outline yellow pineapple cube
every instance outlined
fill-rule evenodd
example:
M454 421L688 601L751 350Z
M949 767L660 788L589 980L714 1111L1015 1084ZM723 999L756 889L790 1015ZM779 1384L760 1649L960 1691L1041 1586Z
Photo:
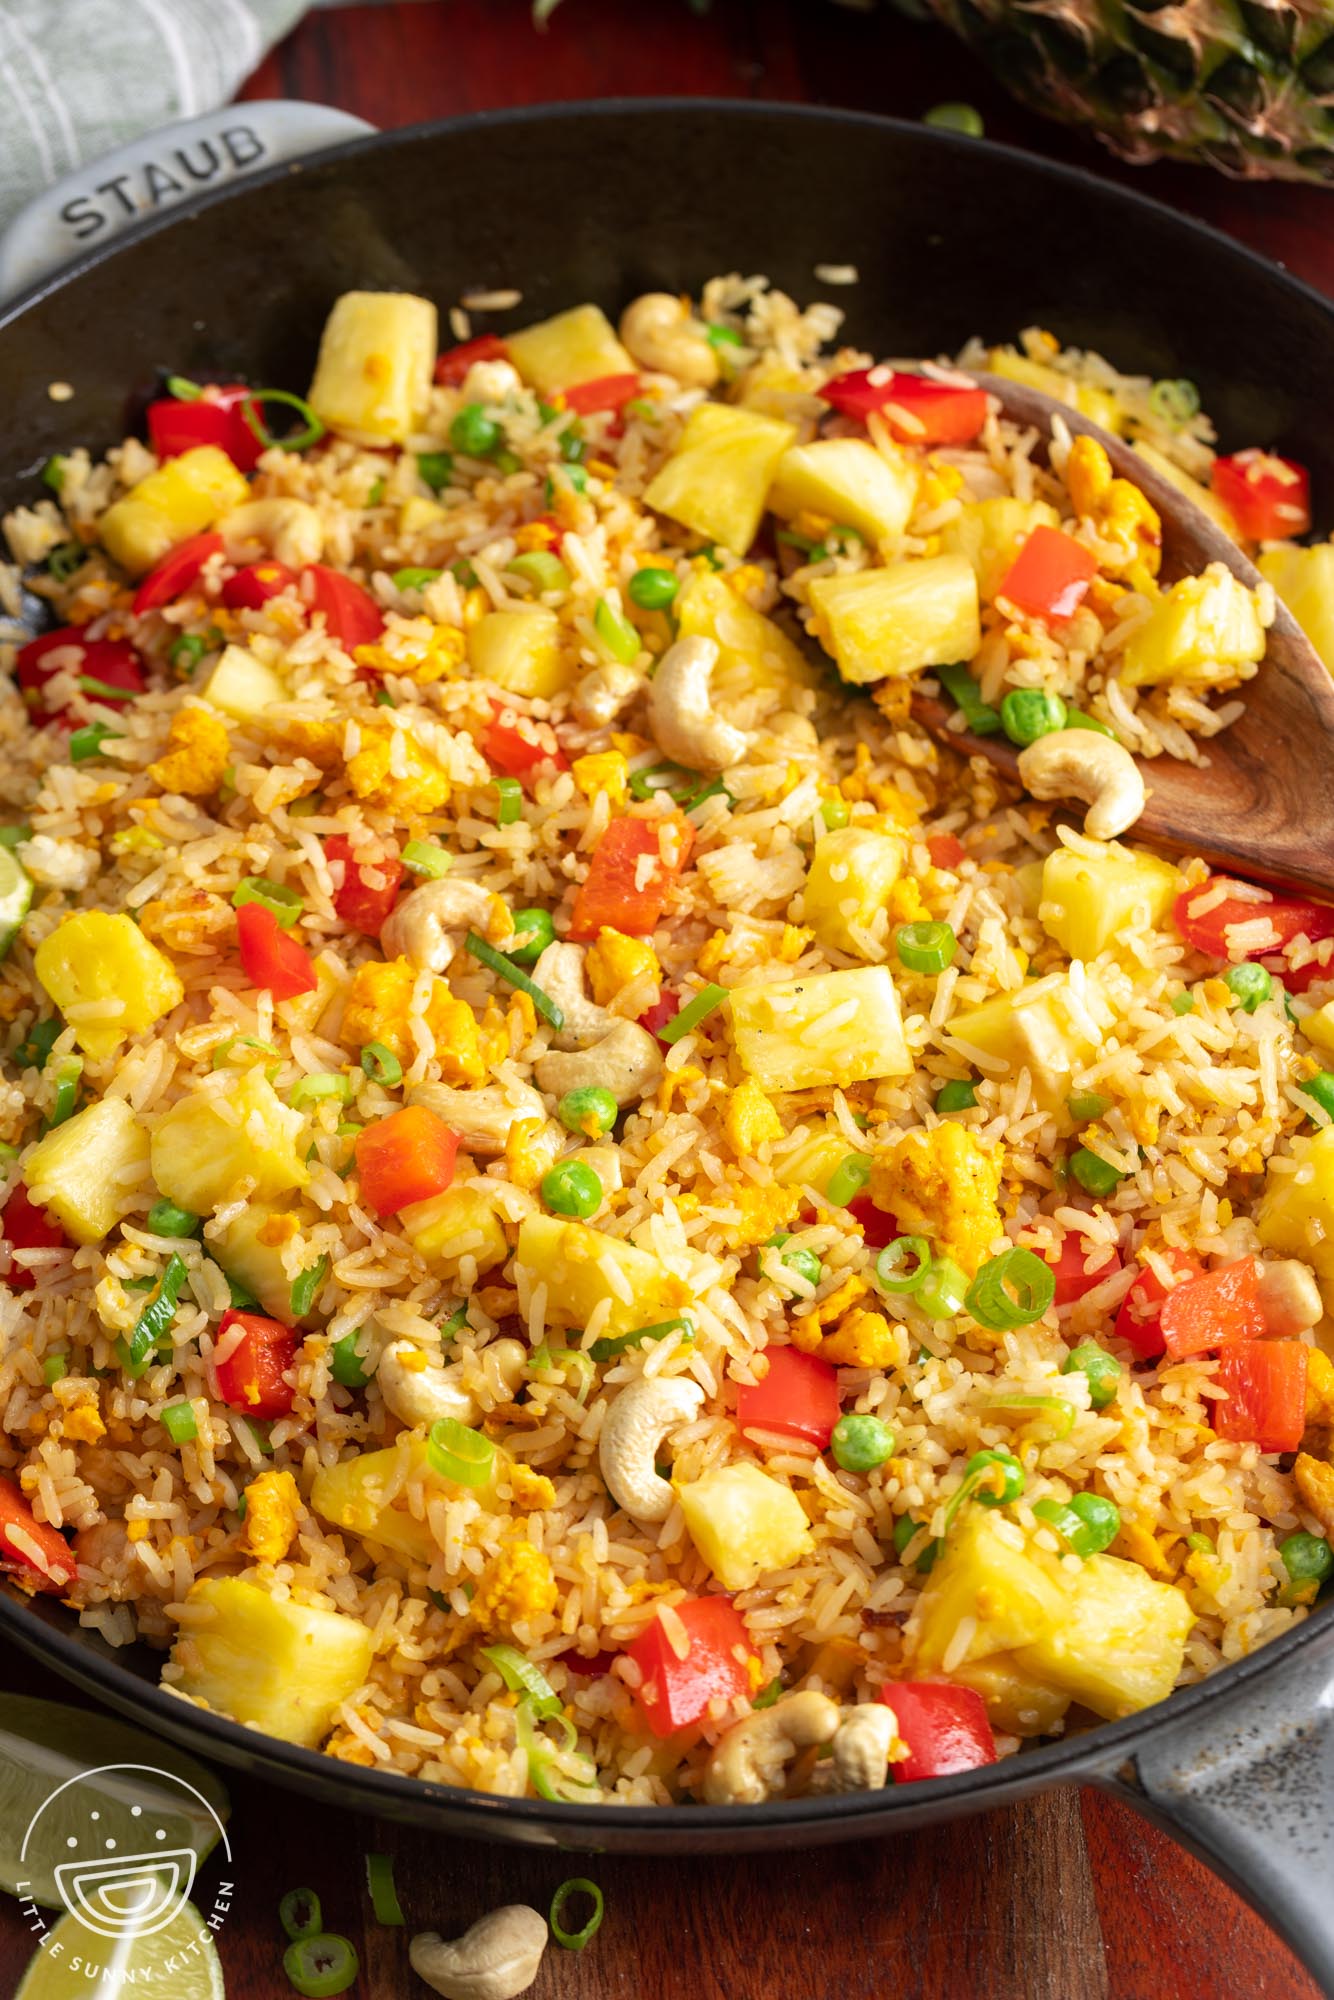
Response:
M849 826L822 834L816 841L804 891L803 918L825 948L867 959L877 954L867 947L866 933L878 913L885 908L889 894L902 869L903 845L894 837L866 828Z
M33 1204L51 1211L74 1242L88 1244L102 1241L133 1205L149 1163L149 1136L124 1100L105 1097L88 1105L46 1135L25 1156L22 1167L23 1179Z
M1310 548L1280 547L1260 553L1256 564L1303 630L1328 670L1334 675L1334 544L1324 543Z
M1301 1033L1324 1053L1334 1055L1334 1000L1305 1015L1300 1022Z
M897 993L888 967L876 966L807 976L797 981L749 985L733 989L730 1002L734 1042L741 1066L767 1090L794 1090L829 1085L843 1087L860 1080L910 1074L912 1063L904 1035Z
M823 1195L833 1174L849 1155L850 1149L847 1137L836 1123L827 1121L806 1129L802 1136L789 1138L775 1144L770 1159L775 1178L784 1187L811 1187Z
M481 1191L460 1185L401 1209L399 1219L416 1252L435 1274L450 1283L458 1278L463 1260L472 1259L479 1274L504 1262L510 1253L502 1223L492 1200Z
M1266 642L1255 595L1221 564L1213 564L1200 576L1186 577L1175 583L1125 645L1119 676L1126 685L1135 686L1177 681L1205 686L1237 679L1239 670L1262 660Z
M468 634L468 654L472 675L521 696L548 699L570 685L577 671L574 657L561 657L559 617L551 608L536 606L529 608L486 612Z
M1306 1137L1295 1137L1290 1148L1296 1171L1277 1171L1271 1161L1265 1191L1255 1218L1260 1240L1267 1249L1306 1261L1314 1270L1328 1311L1334 1311L1334 1125Z
M332 1728L337 1708L365 1683L373 1655L373 1637L365 1625L349 1615L272 1596L241 1577L206 1577L192 1584L171 1659L179 1671L171 1684L216 1711L287 1741L309 1748L317 1747Z
M1042 1682L1020 1666L1018 1656L1002 1652L958 1666L952 1671L951 1679L975 1690L984 1699L993 1728L1025 1738L1051 1734L1070 1706L1070 1696Z
M1138 1563L1099 1553L1084 1561L1075 1577L1066 1577L1067 1600L1060 1621L1015 1649L1018 1668L1106 1719L1116 1720L1164 1699L1171 1692L1182 1667L1186 1640L1195 1617L1186 1595L1175 1586L1152 1580Z
M806 1515L793 1491L751 1463L714 1467L700 1479L676 1489L691 1539L702 1558L726 1591L739 1591L753 1586L763 1574L791 1566L810 1553L814 1545Z
M828 517L836 523L850 525L872 542L902 535L911 515L920 482L919 466L906 454L892 447L883 454L864 439L844 436L790 447L778 462L769 499L770 510L788 520L805 511Z
M208 1239L208 1251L226 1274L256 1297L267 1314L292 1324L291 1299L292 1278L288 1278L283 1258L283 1246L297 1233L297 1218L280 1204L253 1200L219 1232Z
M318 1469L311 1487L310 1502L313 1511L336 1528L415 1562L428 1565L438 1552L427 1524L409 1511L402 1490L403 1480L419 1477L428 1469L422 1434L404 1432L392 1447L375 1451L361 1451Z
M1084 1065L1099 1046L1114 1017L1099 986L1091 979L1078 991L1064 973L1056 972L952 1017L948 1029L950 1042L966 1062L979 1052L989 1074L1003 1064L1016 1073L1022 1066L1029 1069L1037 1102L1049 1111L1060 1107L1068 1093L1073 1070Z
M1058 1627L1067 1614L1068 1596L1059 1562L1030 1547L1017 1525L976 1505L966 1506L953 1525L948 1539L928 1577L904 1635L905 1650L913 1675L941 1672L944 1658L951 1652L962 1619L976 1621L962 1661L972 1662L1032 1645Z
M963 555L974 569L981 600L991 602L1026 538L1040 525L1056 528L1060 520L1055 508L1043 501L1026 501L1004 495L962 505L959 515L940 530L942 550Z
M327 428L357 443L368 445L401 444L420 427L429 406L438 341L437 311L433 302L407 293L354 291L339 296L325 321L308 402Z
M809 588L817 637L836 660L842 679L858 684L911 675L929 667L972 659L981 642L977 581L972 566L964 555L949 554L895 563L889 567L818 579Z
M1119 939L1153 929L1162 921L1183 884L1177 869L1157 857L1113 843L1096 854L1088 853L1084 842L1079 849L1059 847L1046 857L1042 872L1041 920L1048 933L1074 959L1087 960L1116 945Z
M1110 393L1029 358L1009 346L990 350L987 359L988 369L994 374L1038 390L1068 405L1114 434L1122 429L1122 418L1116 400Z
M823 407L807 384L801 368L778 360L760 359L744 370L730 393L730 400L740 407L794 422L821 414Z
M67 916L39 945L34 956L34 971L52 1001L68 1018L80 1047L95 1061L110 1055L130 1036L139 1034L181 1003L185 989L169 958L147 939L129 916L88 910Z
M606 1233L555 1216L535 1213L525 1217L520 1225L514 1270L521 1311L525 1313L538 1286L546 1286L546 1320L549 1327L583 1327L599 1303L611 1302L603 1332L613 1336L659 1322L690 1304L690 1291L651 1254Z
M1132 448L1161 477L1205 513L1224 532L1236 540L1242 539L1232 516L1220 499L1162 452L1143 440L1136 440Z
M242 722L260 720L273 706L288 701L289 689L277 672L248 649L238 645L228 645L223 651L216 666L201 690L203 699L232 719Z
M506 337L510 360L524 381L547 397L588 381L635 372L635 364L600 307L589 304L576 307Z
M146 476L102 515L97 532L109 555L133 577L152 568L182 542L211 528L217 520L250 496L248 483L223 450L213 445L203 445L180 454Z
M197 1215L207 1215L232 1199L243 1182L261 1202L305 1186L309 1177L297 1148L306 1127L303 1114L284 1105L259 1069L250 1069L229 1084L225 1093L197 1091L165 1112L152 1135L152 1176L162 1195Z
M688 418L677 445L643 494L646 505L741 556L751 547L759 528L775 467L797 435L794 426L757 413L708 402L698 405Z
M779 625L737 596L717 573L702 571L695 573L680 592L675 605L680 637L699 636L711 638L721 651L710 683L716 701L740 700L758 688L792 689L819 685L821 673Z

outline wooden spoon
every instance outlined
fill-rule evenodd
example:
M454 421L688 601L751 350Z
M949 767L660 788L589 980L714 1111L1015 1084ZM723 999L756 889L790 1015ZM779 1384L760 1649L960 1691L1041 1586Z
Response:
M1217 737L1199 740L1208 764L1200 767L1164 756L1139 762L1149 795L1143 815L1125 837L1174 852L1198 854L1220 871L1329 896L1334 889L1334 680L1290 613L1280 602L1258 674L1238 690L1247 707L1242 717ZM1052 416L1059 415L1071 433L1090 435L1104 447L1115 470L1144 491L1162 519L1164 578L1170 582L1221 561L1248 587L1260 584L1260 574L1228 535L1126 444L1055 398L985 372L972 378L1000 400L1006 416L1050 441ZM1002 735L981 737L946 726L955 711L950 703L918 695L912 704L915 717L950 747L988 760L1018 787L1018 749Z

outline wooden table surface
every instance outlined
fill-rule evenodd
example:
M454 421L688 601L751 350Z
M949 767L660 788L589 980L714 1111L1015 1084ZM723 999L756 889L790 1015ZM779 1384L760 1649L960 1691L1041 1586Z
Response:
M275 1902L285 1889L305 1883L321 1893L327 1924L352 1936L361 1954L360 2000L427 1999L407 1964L406 1932L376 1925L365 1893L361 1859L368 1850L392 1852L408 1926L455 1935L498 1902L529 1899L541 1909L566 1873L594 1873L608 1897L604 1928L583 1957L550 1949L531 2000L926 2000L1318 2000L1315 1987L1259 1919L1207 1871L1124 1807L1092 1792L1066 1792L899 1840L744 1860L575 1860L438 1840L369 1821L344 1820L267 1786L231 1782L237 1895L219 1942L229 2000L287 1996ZM716 95L801 100L915 117L940 100L964 98L982 110L988 134L1112 174L1235 235L1334 295L1334 193L1234 183L1191 168L1124 169L1085 139L1027 117L941 30L809 0L717 0L701 17L682 0L564 0L545 34L530 29L527 0L414 0L324 9L309 16L254 76L244 95L303 97L341 106L385 127L503 105L614 95ZM13 1902L0 1897L0 1994L12 1996L32 1942ZM2 1678L27 1692L60 1692L17 1659Z

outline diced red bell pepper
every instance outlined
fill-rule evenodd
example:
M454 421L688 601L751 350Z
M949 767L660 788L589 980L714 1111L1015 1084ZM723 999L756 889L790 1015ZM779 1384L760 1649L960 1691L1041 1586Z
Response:
M264 448L245 418L242 410L253 392L243 384L206 388L202 396L193 400L164 399L150 403L146 413L151 445L160 458L170 458L202 445L213 445L225 451L239 471L247 474L255 469Z
M1025 614L1054 622L1067 620L1077 611L1097 570L1096 560L1090 551L1065 532L1042 525L1031 531L1000 585L998 594Z
M667 895L687 866L694 840L694 829L680 813L648 819L628 815L612 821L600 838L594 850L587 878L577 892L568 934L576 942L592 941L605 925L630 936L648 936L659 922ZM664 831L673 829L665 842L670 859L663 856ZM646 856L652 858L652 868L642 867Z
M217 1338L219 1345L232 1328L241 1326L244 1336L216 1367L219 1393L230 1408L259 1419L273 1419L291 1412L295 1391L284 1378L293 1366L300 1338L296 1331L280 1322L254 1313L230 1309L219 1323Z
M21 1184L14 1188L0 1211L0 1236L11 1253L16 1250L64 1248L68 1240L62 1228L47 1212L32 1202L25 1187ZM5 1281L13 1291L31 1290L36 1282L34 1273L24 1266L12 1264L10 1272Z
M1220 500L1244 537L1254 541L1291 539L1305 534L1311 528L1310 477L1305 466L1256 447L1214 460L1210 489Z
M936 1682L898 1682L885 1685L880 1697L896 1716L898 1737L909 1747L909 1758L890 1767L894 1783L935 1778L987 1765L997 1761L994 1739L982 1697L972 1688Z
M139 656L127 640L89 640L81 627L67 626L43 635L21 648L16 656L16 679L31 707L46 719L57 716L66 720L67 711L54 709L45 701L45 687L58 674L71 671L80 676L86 676L133 695L144 692L147 685Z
M452 1183L459 1137L425 1106L408 1106L364 1128L356 1137L355 1151L362 1201L380 1218L443 1192Z
M761 1383L740 1386L736 1422L744 1435L757 1430L804 1439L824 1451L840 1413L837 1371L831 1364L791 1346L778 1346L767 1349L768 1371Z
M682 996L676 992L663 992L658 1002L648 1009L639 1018L639 1024L659 1039L663 1031L681 1010Z
M1210 1402L1209 1420L1217 1436L1234 1441L1255 1443L1263 1453L1292 1452L1300 1448L1306 1421L1305 1415L1308 1348L1296 1340L1263 1340L1230 1345L1221 1351L1214 1377L1215 1384L1227 1390L1227 1399Z
M926 845L933 866L942 870L956 871L967 858L967 852L962 843L952 834L929 835Z
M610 411L618 411L640 391L640 377L632 372L606 376L572 386L562 391L565 407L581 416Z
M342 865L342 879L334 895L334 908L340 919L368 936L378 936L394 905L403 872L400 860L387 858L359 866L354 859L351 841L345 835L334 835L324 843L328 861ZM379 879L377 887L372 877Z
M259 903L246 903L236 911L240 959L247 977L254 986L269 989L275 1000L286 1000L316 989L318 981L309 956L299 943L285 932L270 909Z
M1153 1359L1164 1351L1164 1338L1161 1325L1161 1309L1169 1291L1152 1267L1146 1266L1142 1274L1129 1289L1120 1307L1114 1327L1114 1335L1128 1344L1140 1359ZM1162 1254L1167 1262L1185 1278L1200 1275L1202 1267L1198 1259L1177 1249L1166 1249Z
M902 1233L895 1217L878 1206L869 1194L862 1194L846 1205L845 1212L861 1230L867 1248L877 1250L884 1248Z
M165 606L182 596L198 579L208 561L224 549L221 534L210 531L190 538L177 547L154 568L138 587L131 606L136 616Z
M16 1482L0 1476L0 1569L17 1577L25 1587L36 1592L57 1593L67 1589L76 1576L76 1560L68 1543L56 1528L38 1521Z
M377 643L384 630L384 615L370 595L349 577L322 564L310 564L303 571L303 590L314 611L323 613L329 633L344 651L353 654L358 646Z
M461 343L439 355L435 365L435 380L437 384L456 387L461 385L474 363L487 360L508 359L509 351L506 342L495 334L487 333Z
M265 559L236 571L222 586L221 597L224 605L233 610L258 610L272 598L282 593L297 582L296 572L274 559Z
M1173 1288L1161 1305L1160 1324L1166 1354L1173 1362L1233 1343L1262 1337L1267 1330L1260 1300L1260 1271L1255 1258L1249 1255L1225 1267L1213 1270Z
M1174 904L1174 922L1185 941L1196 951L1224 960L1258 959L1278 953L1301 935L1314 944L1334 937L1334 907L1298 898L1265 895L1262 899L1227 895L1204 910L1197 909L1214 890L1232 885L1223 878L1214 878L1181 892ZM1249 945L1243 953L1232 942L1237 927L1263 921L1269 925L1269 933L1261 943ZM1284 974L1285 983L1296 988L1300 975ZM1323 976L1329 969L1322 966L1307 976Z
M752 1690L748 1661L755 1654L744 1623L729 1597L714 1595L682 1601L673 1608L687 1635L687 1656L681 1659L667 1637L660 1614L625 1651L640 1669L642 1679L635 1694L642 1717L653 1734L664 1737L704 1717L714 1700L728 1702Z
M821 398L842 414L862 422L873 412L881 412L892 433L905 442L918 445L961 444L973 440L982 429L987 413L987 393L979 388L946 383L881 367L850 372L833 379L819 391ZM896 410L906 413L903 419L896 417Z
M572 1673L587 1678L601 1677L610 1673L619 1655L611 1652L600 1651L592 1655L585 1655L571 1649L556 1655L556 1662L564 1666Z
M510 704L492 700L492 718L481 740L481 749L490 764L501 773L528 782L544 764L562 772L569 769L568 760L560 749L550 726L519 714Z
M1086 1269L1093 1247L1077 1230L1067 1231L1056 1259L1046 1258L1052 1267L1055 1279L1054 1304L1059 1307L1072 1304L1121 1269L1120 1255L1115 1250L1093 1270Z

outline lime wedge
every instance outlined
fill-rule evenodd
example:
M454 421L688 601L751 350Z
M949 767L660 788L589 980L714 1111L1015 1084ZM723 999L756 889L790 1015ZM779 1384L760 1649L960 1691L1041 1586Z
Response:
M31 904L33 886L31 880L8 847L0 846L0 958L8 951Z
M89 2000L92 1995L116 1995L145 1989L179 2000L226 2000L222 1968L207 1923L194 1905L186 1901L167 1925L146 1937L110 1941L87 1928L76 1916L66 1915L47 1932L21 1982L14 2000ZM90 1968L100 1968L100 1977Z
M110 1852L131 1853L143 1847L146 1825L166 1851L193 1856L196 1869L218 1842L229 1808L228 1796L216 1775L174 1746L147 1737L131 1724L33 1697L0 1694L0 1888L50 1909L69 1906L56 1881L56 1869L79 1855L95 1812L98 1844L118 1843Z

